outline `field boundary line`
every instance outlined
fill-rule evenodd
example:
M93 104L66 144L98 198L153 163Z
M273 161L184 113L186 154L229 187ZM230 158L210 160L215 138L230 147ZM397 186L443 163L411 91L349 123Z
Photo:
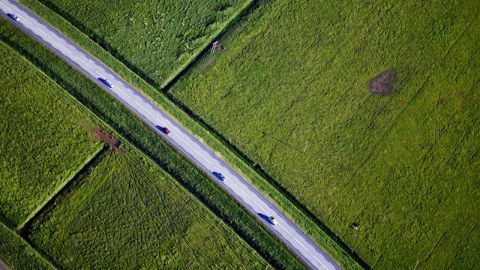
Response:
M328 254L344 267L347 265L353 268L371 268L363 259L338 236L333 233L323 222L297 200L289 193L284 193L285 189L281 186L261 168L245 161L240 154L235 152L227 146L232 144L225 140L222 140L208 128L205 122L200 122L191 116L188 110L176 103L167 92L158 89L93 40L85 33L60 14L53 10L42 1L20 0L25 6L44 19L93 56L105 64L128 83L134 87L162 109L171 117L179 122L193 134L198 140L207 144L222 158L226 160L242 176L253 184L269 199L274 202L283 210L284 214L296 224L316 243ZM197 194L186 182L180 179L180 183L185 184L188 191ZM240 233L231 223L227 222L235 232ZM201 202L205 204L204 200L198 197ZM218 208L210 204L209 207ZM252 1L257 4L260 1ZM252 4L251 8L256 7Z
M26 227L42 213L44 209L48 208L49 205L77 178L78 174L79 175L87 169L97 160L101 158L107 147L104 143L100 143L96 150L89 156L87 158L84 163L80 165L78 169L70 174L61 184L57 186L50 196L49 196L30 213L24 221L17 226L17 230L21 235L25 227Z
M55 266L53 262L48 259L45 255L36 248L28 241L24 238L16 231L8 226L9 225L2 222L4 221L0 220L0 226L5 228L4 229L10 232L21 241L27 244L37 256L53 269L57 269L59 268ZM2 262L7 265L7 270L11 269L14 270L10 266L5 263L5 258L1 256L3 255L0 252L0 260L1 258L0 264L0 266Z
M198 60L202 58L210 49L212 43L216 40L220 39L224 35L241 20L244 16L248 15L251 11L258 4L259 0L249 0L235 12L225 24L218 31L214 33L211 37L205 44L192 54L192 56L182 65L171 74L160 86L160 90L165 92L169 90L181 77L189 71L192 66L196 64Z

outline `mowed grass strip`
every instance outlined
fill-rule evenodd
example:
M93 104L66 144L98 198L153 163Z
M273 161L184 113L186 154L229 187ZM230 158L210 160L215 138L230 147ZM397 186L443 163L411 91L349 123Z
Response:
M2 156L0 166L0 215L7 219L11 224L18 225L40 204L54 192L57 187L71 175L75 173L86 158L97 150L98 144L90 133L90 128L94 126L91 120L84 116L75 103L65 95L62 89L12 49L0 41L0 93L2 97L0 103L0 152Z
M249 246L219 219L195 198L189 194L153 163L131 147L124 145L126 152L122 155L112 152L106 154L99 162L82 174L68 190L57 199L29 229L27 237L44 252L54 259L61 268L71 269L85 268L90 269L262 269L269 268L267 263Z
M199 62L193 70L172 88L171 93L258 164L364 258L370 266L391 269L423 267L434 269L451 266L471 268L480 261L472 252L480 247L480 243L474 238L479 219L479 172L478 153L480 148L478 108L479 52L478 1L440 1L419 3L415 1L345 1L341 3L326 1L311 3L303 1L263 1L257 9L221 42L227 50L222 53L212 53ZM386 97L371 96L367 89L367 82L379 73L390 68L396 71L395 93ZM354 223L358 224L358 230L351 229Z
M105 92L33 40L6 23L0 23L0 38L20 52L41 69L84 105L118 132L125 139L129 141L157 163L161 167L171 175L214 212L239 235L244 239L273 266L279 267L302 268L301 263L276 239L263 228L258 221L208 178L162 140L158 136L155 132L145 125L131 113L112 98ZM178 109L174 105L163 100L170 111L178 113ZM55 18L55 14L48 13L50 18ZM143 87L146 89L153 93L149 87Z
M12 230L5 225L0 221L0 268L2 265L2 260L10 269L26 269L36 269L40 270L55 269L55 268L51 263L47 261L33 248L23 239Z
M159 0L143 2L125 0L117 1L110 1L102 0L98 1L82 0L78 1L58 0L42 0L41 2L63 16L98 44L146 80L158 87L163 84L181 68L218 33L238 11L250 1L244 0L224 0L212 1L208 0L174 1Z

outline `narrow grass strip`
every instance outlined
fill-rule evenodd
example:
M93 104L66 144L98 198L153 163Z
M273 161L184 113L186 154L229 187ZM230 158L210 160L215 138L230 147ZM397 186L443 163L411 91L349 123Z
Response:
M85 162L76 170L71 173L66 179L66 180L56 187L49 196L30 213L24 221L17 226L17 231L21 233L25 226L36 218L55 198L61 194L63 190L77 178L77 176L87 169L90 166L95 163L96 160L100 159L102 155L105 151L107 149L106 145L102 143L98 145L97 149L90 156L86 158Z
M56 269L56 267L44 257L26 241L13 230L0 221L0 260L4 262L9 268L19 270L23 269L27 270L34 269L38 269L42 270L47 269Z

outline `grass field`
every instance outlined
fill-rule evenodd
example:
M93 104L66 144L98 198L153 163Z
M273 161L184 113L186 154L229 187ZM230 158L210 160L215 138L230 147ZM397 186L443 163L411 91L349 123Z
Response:
M61 268L70 269L155 269L263 269L268 268L265 261L218 218L217 218L198 201L158 168L132 148L127 147L124 156L109 152L94 166L75 180L76 184L58 198L55 202L30 228L31 232L28 237L47 254L54 259Z
M0 165L0 215L7 219L11 223L18 226L34 209L53 193L56 187L73 175L98 146L89 129L94 126L91 120L84 116L74 102L63 94L64 90L50 80L8 46L0 41L0 95L2 96L0 104L0 150L2 157Z
M19 236L13 231L1 222L0 223L0 267L2 266L2 262L6 263L12 269L18 269L16 270L25 269L55 269L52 265L39 255L39 253L34 249L23 239Z
M476 107L479 101L480 57L479 1L437 1L433 2L403 1L344 1L340 3L331 1L309 3L308 1L263 1L254 12L221 41L227 50L209 54L184 78L170 92L258 164L364 258L369 265L382 269L423 268L427 269L472 268L480 262L478 228L480 217L478 202L480 198L479 187L480 112ZM395 91L391 96L381 97L369 95L366 85L370 78L389 68L396 71ZM359 224L358 231L351 229L353 223Z
M83 0L79 1L57 0L42 0L47 6L52 7L99 44L144 78L157 86L161 85L180 68L189 61L191 57L215 36L224 26L248 1L244 0L225 0L213 1L205 0L183 1L172 1L158 0L146 2L138 2L125 0L119 1L99 1Z
M149 128L143 124L125 108L114 101L109 95L38 44L6 23L0 23L0 38L25 56L72 95L113 128L122 136L151 158L213 211L272 265L282 267L300 268L301 264L275 239L249 214L214 183L196 169L178 153L174 151ZM55 15L47 13L49 18L55 18Z
M144 81L139 75L127 67L70 23L75 23L75 19L67 16L63 17L54 12L50 8L56 9L49 4L50 9L36 0L21 0L21 3L28 7L96 57L105 63L129 83L149 96L162 108L177 119L181 123L208 144L218 153L257 186L263 192L273 199L289 216L325 250L343 266L353 269L360 267L352 258L348 249L344 249L330 236L329 232L318 226L302 211L280 191L274 188L264 177L243 161L241 157L225 145L225 141L205 128L197 119L189 116L166 96L153 86ZM68 73L61 65L50 65L54 60L24 40L6 31L6 38L16 48L26 54L51 76L56 78L58 82L97 114L119 130L158 162L171 161L177 159L172 157L160 161L158 157L163 156L162 151L151 149L159 149L157 141L151 139L151 132L137 132L143 128L131 124L138 123L132 120L117 108L101 95L97 95L96 91L88 90L92 87L75 78L74 74L64 75ZM196 176L194 181L185 176L185 168L179 169L178 163L166 162L170 164L168 171L177 175L176 177L202 198L204 202L217 212L246 239L260 250L266 256L270 258L269 262L277 266L293 266L292 261L287 259L285 252L274 248L270 240L265 241L266 237L259 237L258 232L248 218L239 217L245 214L232 213L231 210L239 207L226 206L224 202L227 198L223 194L219 197L217 191L213 192L214 187ZM125 128L125 123L129 123L129 128ZM169 170L174 167L174 172ZM281 263L277 258L282 258ZM234 20L228 24L234 24Z
M47 208L53 212L41 215L34 228L28 223L27 230L34 239L39 241L33 245L42 251L55 265L70 268L110 268L114 266L119 269L142 267L197 268L242 268L244 263L253 269L269 269L268 263L230 228L158 167L124 142L122 147L127 149L127 154L121 156L109 151L99 165L73 181L77 185L68 186L68 193L63 193ZM3 96L11 98L2 103L2 108L14 108L14 96L26 107L35 111L35 116L44 122L35 124L45 128L52 121L60 128L69 123L67 111L72 111L76 121L89 132L98 119L92 121L84 107L81 112L79 106L57 85L2 41L0 45L0 55L3 61L1 76L5 90L11 90ZM48 269L53 266L15 232L6 226L11 220L4 220L0 215L0 258L14 269ZM22 45L28 47L28 40L21 39L21 35L2 21L0 27L1 36L9 42L21 40ZM18 89L10 86L31 85L28 93L18 96ZM31 139L43 134L42 130L36 129L30 133L25 132L25 137ZM35 164L27 164L39 173L43 173L42 167ZM20 156L22 149L15 149L11 156ZM51 110L58 108L57 102L63 105L61 113ZM4 167L2 173L11 173L11 167ZM15 115L5 114L8 119L20 119ZM8 183L3 177L0 183L6 187ZM59 119L67 123L57 123L51 119ZM76 132L71 130L69 134L59 133L66 137ZM34 103L35 98L48 103ZM50 140L56 130L49 130ZM49 233L55 234L55 242L50 238ZM46 56L39 51L37 57L41 58ZM129 218L122 219L127 213L132 214ZM93 136L87 136L88 140L94 142ZM111 241L120 236L119 242ZM16 143L23 141L12 138ZM58 224L58 220L68 224ZM42 115L47 111L48 117ZM130 196L127 201L124 196Z

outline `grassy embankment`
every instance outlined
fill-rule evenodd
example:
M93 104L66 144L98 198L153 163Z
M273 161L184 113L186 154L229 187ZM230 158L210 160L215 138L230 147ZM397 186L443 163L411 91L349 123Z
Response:
M50 80L29 63L21 58L17 53L2 42L0 42L0 88L0 94L2 98L0 104L0 150L2 154L2 161L0 165L0 215L13 226L17 226L26 220L29 215L40 204L50 197L63 182L71 178L84 163L87 157L98 151L99 145L89 130L95 125L90 119L86 118L74 103L65 102L65 95L60 87Z
M478 229L479 211L479 111L480 38L479 1L440 1L420 3L416 1L358 1L309 3L302 1L266 1L250 16L222 41L228 51L207 56L182 80L171 90L173 94L264 169L318 218L323 221L370 265L384 269L395 269L421 267L428 269L455 268L472 268L480 262ZM370 96L366 87L368 80L388 68L393 68L397 75L395 91L390 97ZM353 223L359 224L358 231L351 229Z
M265 261L227 226L202 204L168 176L150 160L128 145L124 144L125 154L119 155L113 152L107 153L93 166L81 174L69 188L56 199L28 229L28 237L38 247L52 258L61 268L70 269L84 268L89 269L103 269L107 268L122 269L132 268L163 269L221 269L225 268L242 269L264 269L268 266Z
M180 155L173 150L151 130L142 123L127 110L116 102L107 94L45 49L8 25L2 25L1 38L25 55L72 95L146 154L182 184L229 225L270 263L280 267L291 266L296 268L301 267L298 261L275 239L264 229L260 226L258 222L224 192ZM59 18L53 15L48 18ZM137 78L139 83L146 84Z

